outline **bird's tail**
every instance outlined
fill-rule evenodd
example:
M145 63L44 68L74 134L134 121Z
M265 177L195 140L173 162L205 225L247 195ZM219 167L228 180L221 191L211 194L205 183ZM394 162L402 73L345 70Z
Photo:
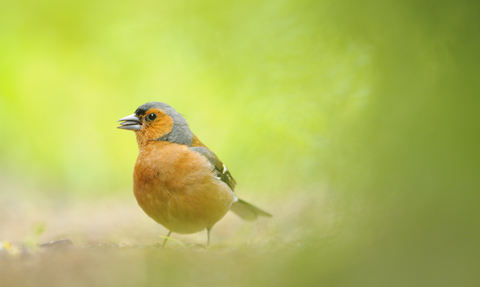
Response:
M233 205L229 208L243 219L248 221L252 221L256 220L258 216L272 217L272 215L246 202L240 199L238 199L238 201L232 204Z

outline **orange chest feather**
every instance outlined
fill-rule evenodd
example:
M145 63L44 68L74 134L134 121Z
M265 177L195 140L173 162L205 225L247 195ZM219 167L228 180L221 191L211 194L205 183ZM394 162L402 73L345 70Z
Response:
M154 142L142 148L141 148L135 165L134 174L134 185L139 192L145 191L154 192L152 191L163 193L167 195L170 193L177 193L185 191L187 186L210 177L211 173L206 159L189 150L187 146L165 142Z
M203 156L191 151L187 146L164 142L155 142L141 148L134 170L134 193L138 203L147 214L155 220L170 229L179 232L185 232L207 227L220 219L227 211L233 199L233 194L227 186L215 178L208 160Z

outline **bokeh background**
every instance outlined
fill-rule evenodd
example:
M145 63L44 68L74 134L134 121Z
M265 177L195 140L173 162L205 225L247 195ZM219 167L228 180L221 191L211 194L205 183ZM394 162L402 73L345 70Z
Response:
M474 286L479 283L480 123L480 5L474 1L289 1L105 1L0 1L0 196L1 286L194 286ZM212 250L184 248L172 242L167 250L150 249L167 232L143 214L132 196L132 169L138 151L133 133L116 129L118 119L133 113L138 106L151 100L169 103L187 118L194 133L227 164L238 183L237 195L273 213L275 217L247 224L230 214L214 228ZM64 237L73 241L78 249L43 251L35 245ZM205 233L173 237L182 242L205 243ZM12 250L9 245L29 247L27 256ZM106 244L118 244L126 248L86 248Z

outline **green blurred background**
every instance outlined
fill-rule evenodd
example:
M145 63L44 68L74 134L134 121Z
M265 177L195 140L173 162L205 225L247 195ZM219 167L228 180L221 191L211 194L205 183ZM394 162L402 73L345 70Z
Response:
M473 286L478 284L479 256L480 119L480 5L474 1L195 1L23 1L0 2L0 195L1 216L15 222L15 210L7 206L25 206L33 198L62 203L61 216L68 214L68 205L80 199L86 206L126 195L131 202L131 175L137 151L133 133L117 130L116 120L130 114L145 101L167 102L186 117L194 133L226 163L239 184L236 193L274 213L276 220L260 222L267 232L249 246L240 245L237 253L184 254L136 255L104 262L138 262L129 274L149 286L159 282L229 286L321 286ZM32 278L51 286L64 282L38 275L63 266L68 257L60 257L52 264L32 272ZM108 272L96 274L98 286L112 282L120 285L130 281L107 281ZM49 221L33 212L24 214L24 222ZM53 203L35 208L48 208L55 218L59 204ZM71 286L82 286L84 278L79 275L67 283ZM0 240L10 240L8 228L2 229ZM70 273L94 272L81 266ZM91 257L74 262L86 267ZM205 262L200 270L197 261ZM183 280L174 280L179 273Z

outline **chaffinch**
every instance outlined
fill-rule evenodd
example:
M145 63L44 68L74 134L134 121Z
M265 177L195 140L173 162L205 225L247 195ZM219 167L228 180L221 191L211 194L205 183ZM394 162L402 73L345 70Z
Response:
M233 191L236 183L228 169L213 152L204 145L191 131L185 118L169 105L159 102L149 102L139 107L134 114L120 119L121 124L118 128L135 132L139 150L139 154L135 164L133 178L133 191L139 205L151 218L169 230L167 237L173 232L181 234L189 234L207 229L207 247L210 243L211 229L230 209L244 220L253 221L259 216L271 217L270 214L238 198ZM165 246L165 239L161 247Z

